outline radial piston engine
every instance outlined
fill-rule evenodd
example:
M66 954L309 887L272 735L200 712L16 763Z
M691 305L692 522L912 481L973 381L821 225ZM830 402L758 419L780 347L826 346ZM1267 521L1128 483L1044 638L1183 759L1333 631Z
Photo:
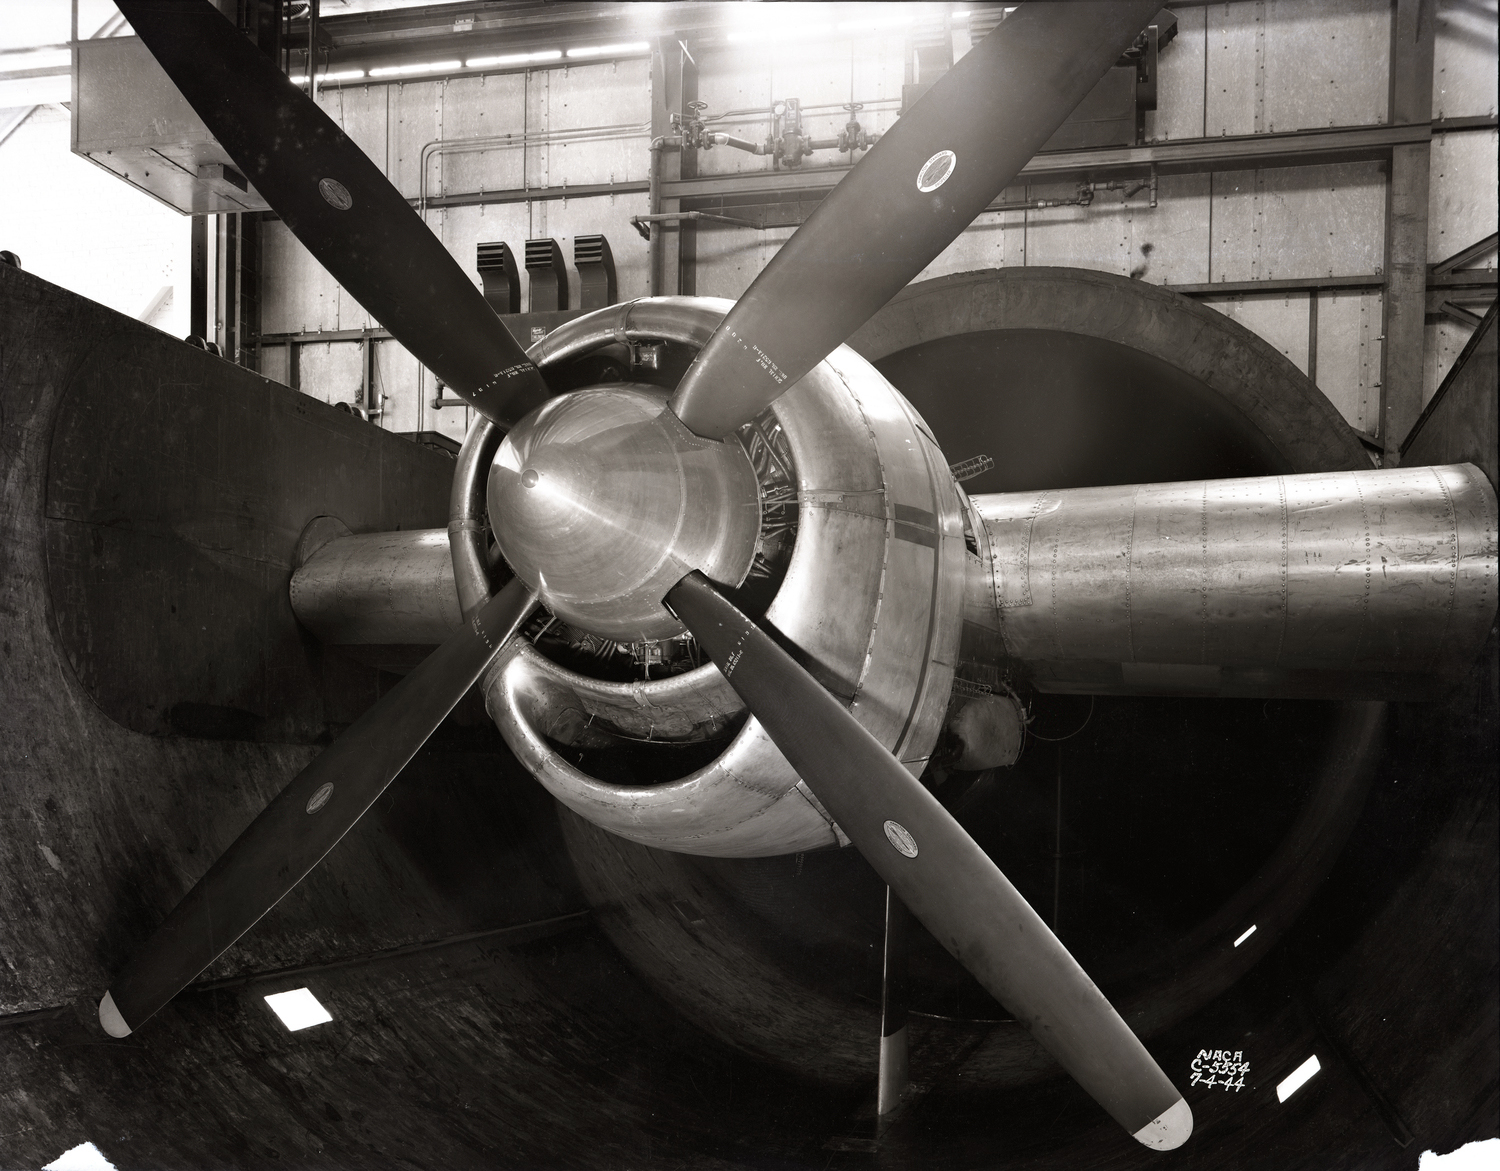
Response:
M506 561L558 619L598 636L630 643L649 642L682 634L683 628L661 603L666 592L693 569L731 588L741 585L751 568L762 519L756 474L745 448L738 441L710 441L691 433L666 407L666 394L655 386L623 384L585 389L551 400L506 435L490 468L487 495L491 521Z
M663 368L661 385L595 382L542 406L499 443L483 426L470 433L454 497L471 510L453 520L461 597L466 589L463 564L481 564L480 499L486 500L507 562L540 593L550 612L504 650L482 682L488 709L520 761L563 803L610 832L656 847L718 856L761 856L845 843L843 835L712 664L692 644L660 599L691 568L701 569L793 647L815 676L915 774L921 772L936 742L949 702L962 616L965 551L960 495L934 440L911 406L862 358L842 346L757 419L720 444L687 433L664 406L676 375ZM646 343L664 344L682 367L707 339L731 303L692 298L662 298L609 308L565 324L531 350L532 359L558 381ZM590 775L582 761L590 750L635 745L702 745L704 755L723 745L712 761L679 777L651 767L629 784Z

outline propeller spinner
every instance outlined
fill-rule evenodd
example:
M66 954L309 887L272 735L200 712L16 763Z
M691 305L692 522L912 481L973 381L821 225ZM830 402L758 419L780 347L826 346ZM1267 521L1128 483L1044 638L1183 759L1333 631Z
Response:
M629 386L583 391L534 409L511 434L492 471L488 496L497 540L519 575L282 792L216 863L129 963L99 1006L101 1023L121 1037L139 1026L288 892L359 818L541 601L587 630L612 636L660 637L686 627L713 658L752 713L875 868L946 947L1020 1018L1071 1074L1141 1143L1165 1150L1181 1145L1193 1129L1189 1107L1092 982L974 841L856 718L715 587L742 580L753 552L760 511L754 473L731 435L799 380L942 251L1007 184L1085 96L1156 11L1160 0L1084 0L1068 5L1025 4L938 81L849 174L759 276L702 351L670 403ZM415 355L490 418L507 424L541 400L543 380L449 255L377 168L207 1L119 0L123 14L236 163L323 265Z
M624 642L662 639L682 633L682 625L661 604L666 592L692 570L731 587L741 584L751 567L761 520L757 478L745 450L736 440L714 441L695 436L672 413L658 388L613 385L567 394L537 409L506 435L490 468L487 496L492 527L507 562L557 617L588 632Z

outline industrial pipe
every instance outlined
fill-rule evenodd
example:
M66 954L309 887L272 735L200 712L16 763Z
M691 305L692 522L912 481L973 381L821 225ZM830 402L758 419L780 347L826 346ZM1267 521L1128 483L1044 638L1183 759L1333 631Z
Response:
M646 241L652 240L650 224L660 222L677 222L683 220L706 220L753 228L759 230L764 230L765 225L746 220L703 211L686 211L632 216L630 223Z
M339 645L439 644L463 624L447 533L444 529L423 529L340 536L317 548L293 574L290 589L291 605L298 620L324 642Z
M458 139L435 139L423 145L419 157L419 194L417 204L419 212L426 211L428 195L427 184L428 163L433 156L507 148L603 141L644 136L650 132L650 122L601 125L535 133L523 132Z
M1471 666L1495 620L1497 599L1496 495L1482 471L1457 465L974 496L983 565L970 568L968 619L989 615L1007 658L1041 691L1092 694L1238 695L1331 698L1416 698L1439 689Z
M681 148L682 136L659 136L651 141L648 169L648 215L653 216L661 213L660 176L662 150L669 148ZM662 271L664 260L661 233L648 233L648 296L661 296L664 275Z

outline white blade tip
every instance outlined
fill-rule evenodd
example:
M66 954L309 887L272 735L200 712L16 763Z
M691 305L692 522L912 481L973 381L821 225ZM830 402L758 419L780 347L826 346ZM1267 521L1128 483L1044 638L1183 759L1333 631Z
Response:
M1135 1133L1133 1137L1142 1144L1157 1150L1170 1150L1178 1148L1186 1142L1193 1130L1193 1117L1190 1108L1184 1099L1178 1099L1174 1104Z
M122 1038L131 1034L132 1030L118 1010L112 998L112 994L107 991L99 1005L99 1020L105 1032L112 1037Z

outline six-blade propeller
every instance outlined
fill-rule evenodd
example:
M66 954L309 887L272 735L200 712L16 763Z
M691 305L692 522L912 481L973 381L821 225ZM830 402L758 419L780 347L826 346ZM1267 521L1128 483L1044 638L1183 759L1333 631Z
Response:
M764 270L702 350L669 403L671 411L698 437L722 440L784 393L934 259L1013 178L1123 52L1157 9L1159 0L1080 0L1067 4L1025 4L936 83L850 173ZM1166 1149L1182 1144L1191 1132L1191 1114L1181 1096L1077 963L971 837L856 719L701 574L694 571L669 591L664 602L700 642L795 769L915 916L1012 1012L1111 1115L1144 1144ZM386 178L323 112L206 1L119 0L122 13L250 181L324 266L411 352L487 417L508 427L546 397L544 380L450 255ZM118 1037L138 1027L238 938L321 860L394 778L539 603L518 577L296 778L228 849L126 966L100 1005L101 1022Z

